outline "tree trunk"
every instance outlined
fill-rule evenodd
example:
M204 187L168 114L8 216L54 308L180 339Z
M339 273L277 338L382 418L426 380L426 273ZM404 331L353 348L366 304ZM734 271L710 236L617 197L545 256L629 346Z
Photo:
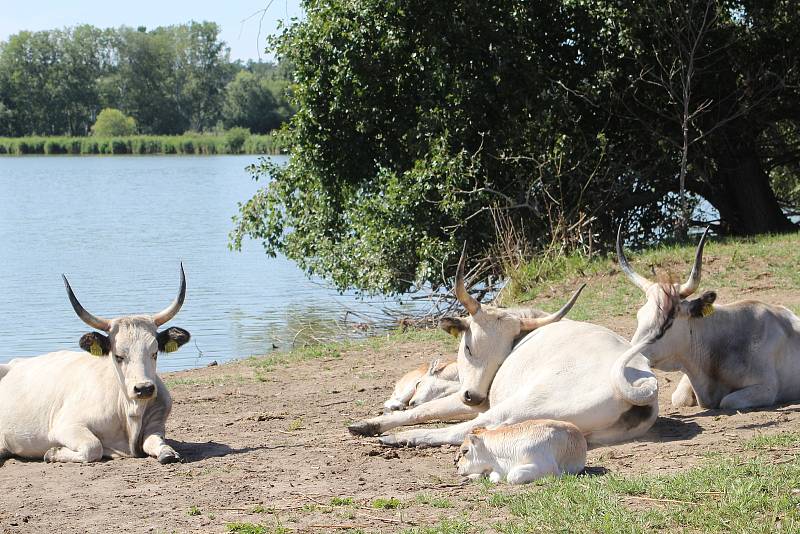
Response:
M724 227L733 235L749 235L763 233L776 233L796 231L800 228L789 220L781 210L770 184L768 175L764 170L753 140L746 133L736 139L726 135L723 141L715 149L716 170L702 191L697 192L702 195L718 210Z

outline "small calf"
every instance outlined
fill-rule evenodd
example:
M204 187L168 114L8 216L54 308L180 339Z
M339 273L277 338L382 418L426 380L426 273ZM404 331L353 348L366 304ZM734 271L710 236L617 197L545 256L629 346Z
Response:
M417 383L413 395L407 404L413 408L432 400L448 396L459 391L460 387L460 383L458 379L458 371L457 362L453 360L442 363L438 358L430 363L425 375L420 378Z
M442 380L453 380L458 385L457 368L454 360L441 364L439 358L427 364L423 364L402 376L396 384L392 395L384 404L384 413L403 410L409 407L412 398L417 397L414 406L451 393L452 389L446 388L447 384L442 384ZM421 384L423 389L418 388ZM417 394L418 389L421 394Z
M509 484L523 484L550 475L576 474L584 470L587 448L587 444L583 435L577 427L571 423L545 419L543 420L530 420L489 430L478 428L468 435L461 446L460 453L457 464L459 474L471 478L479 478L488 473L491 482L496 483L505 478Z

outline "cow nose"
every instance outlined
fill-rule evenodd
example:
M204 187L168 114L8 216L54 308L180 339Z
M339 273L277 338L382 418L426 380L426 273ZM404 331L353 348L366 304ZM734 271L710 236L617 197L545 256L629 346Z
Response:
M154 394L155 390L155 385L151 383L141 383L135 385L133 389L137 397L144 398L149 398Z
M463 393L462 398L463 403L472 406L476 406L482 403L484 399L484 397L473 392L468 390Z

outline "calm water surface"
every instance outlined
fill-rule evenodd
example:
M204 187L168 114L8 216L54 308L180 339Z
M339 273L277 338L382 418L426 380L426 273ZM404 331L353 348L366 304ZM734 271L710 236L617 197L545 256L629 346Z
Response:
M14 357L35 355L60 349L78 349L79 336L90 330L72 311L60 275L65 273L83 306L96 315L111 317L124 314L159 312L175 297L179 282L179 261L183 261L187 276L187 299L179 315L169 324L188 329L194 338L178 352L159 358L160 370L180 369L270 352L275 344L281 349L290 348L296 332L301 338L319 337L327 326L342 318L346 309L375 312L377 304L357 300L353 295L341 295L308 278L290 260L266 257L259 243L248 242L241 253L228 251L227 244L238 202L247 200L259 187L244 169L256 156L146 156L74 157L0 157L0 363Z

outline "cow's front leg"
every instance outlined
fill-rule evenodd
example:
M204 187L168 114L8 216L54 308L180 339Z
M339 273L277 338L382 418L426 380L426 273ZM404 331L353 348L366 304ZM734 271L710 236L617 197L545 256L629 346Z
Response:
M680 407L689 407L697 405L697 401L695 393L688 375L684 374L671 397L671 402L673 406Z
M459 394L455 393L423 404L412 409L398 412L394 412L352 424L347 428L352 434L368 436L374 436L396 427L417 424L433 420L461 420L472 417L486 410L486 404L477 407L464 404Z
M776 399L776 387L772 385L759 384L746 387L735 391L725 396L720 402L719 409L736 410L769 406L775 403Z
M170 446L164 442L163 436L159 434L151 434L143 440L143 449L146 454L157 459L162 464L166 464L180 461L181 459L180 455Z
M44 456L44 461L49 462L93 462L102 459L103 447L99 439L85 426L64 426L54 428L50 435L50 440L61 445L49 449Z
M494 428L505 421L498 419L500 413L496 410L480 414L472 420L442 428L428 428L414 429L380 437L380 443L389 446L410 446L421 447L440 446L449 444L458 445L462 443L469 432L478 427Z

